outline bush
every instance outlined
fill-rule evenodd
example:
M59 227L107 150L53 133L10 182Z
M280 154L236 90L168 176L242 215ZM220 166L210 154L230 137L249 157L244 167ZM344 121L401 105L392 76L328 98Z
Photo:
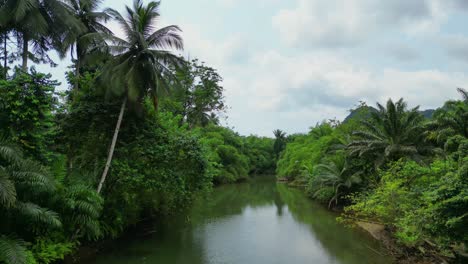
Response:
M71 253L75 249L75 244L70 242L54 242L49 239L45 238L38 238L33 246L31 250L35 260L37 264L47 264L54 263L58 260L62 260L66 255Z
M468 218L466 214L468 210L468 180L464 174L467 158L463 158L461 163L452 159L434 161L430 166L420 165L412 161L397 161L387 170L380 172L382 181L379 187L366 193L358 195L355 199L355 204L346 208L347 212L358 216L380 221L396 230L395 235L398 240L408 246L415 246L423 244L427 240L432 240L442 249L448 248L454 243L468 243L468 236L464 230L468 223Z

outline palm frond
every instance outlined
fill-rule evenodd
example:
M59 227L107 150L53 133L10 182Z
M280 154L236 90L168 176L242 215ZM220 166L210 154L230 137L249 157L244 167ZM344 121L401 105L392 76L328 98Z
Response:
M178 26L172 25L160 29L153 33L147 40L148 44L153 47L161 49L165 49L174 48L178 50L182 50L184 45L182 37L178 33L182 31Z
M62 226L62 224L58 215L56 212L50 210L29 202L16 202L15 208L19 214L30 219L35 222L44 224L48 227L58 228Z
M27 256L26 243L22 240L9 237L0 234L0 262L8 264L27 264Z
M16 201L16 190L13 182L10 180L8 175L4 168L0 166L0 205L7 208L11 207Z

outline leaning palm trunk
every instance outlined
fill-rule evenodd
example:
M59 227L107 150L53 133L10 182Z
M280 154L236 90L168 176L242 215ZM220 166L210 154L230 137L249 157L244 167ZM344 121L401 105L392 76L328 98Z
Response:
M79 44L77 42L76 47L76 49L77 57L75 65L75 86L74 84L75 91L79 90L80 74L81 63L82 57L82 50Z
M8 74L7 67L7 60L8 56L7 45L8 33L4 33L3 46L4 44L4 59L3 63L4 71L4 78L6 81L7 77L7 72Z
M99 193L100 193L107 176L111 163L114 151L120 128L124 113L127 101L127 100L126 96L122 103L118 119L114 133L112 141L108 155L105 167L98 186L97 191Z
M22 70L26 72L27 72L28 68L28 56L29 50L28 43L29 45L29 40L26 34L23 34L23 42L22 59Z

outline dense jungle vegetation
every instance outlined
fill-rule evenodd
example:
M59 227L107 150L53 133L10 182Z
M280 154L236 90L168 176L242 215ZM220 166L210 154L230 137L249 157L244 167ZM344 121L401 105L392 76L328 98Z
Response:
M54 263L75 251L79 246L108 238L116 238L128 228L146 219L168 216L190 205L194 197L210 190L214 184L232 183L246 179L251 174L277 173L278 177L306 187L311 197L324 202L330 207L344 206L344 218L353 217L381 222L393 230L400 243L416 248L429 243L440 253L449 255L456 251L466 251L468 214L468 93L460 88L461 99L447 102L426 119L416 108L409 108L403 100L387 102L374 108L361 103L344 122L332 120L318 124L306 134L287 135L281 130L274 131L275 138L239 135L231 129L219 125L226 108L223 95L222 78L216 70L197 60L187 60L173 53L184 49L179 26L154 27L160 17L159 2L134 0L124 14L109 8L101 8L101 0L0 0L0 204L0 263ZM67 70L68 89L62 92L53 76L35 71L29 62L55 64L48 55L56 51L62 58L71 53L73 66ZM125 35L124 39L116 36L104 25L110 20L117 21Z
M156 29L152 26L159 18L159 2L147 2L136 0L123 15L112 9L101 9L99 0L58 1L54 0L7 0L0 2L0 25L2 58L0 91L0 263L52 263L73 252L78 246L98 240L117 237L127 228L145 219L167 216L188 206L196 195L210 190L214 183L230 183L245 179L249 174L274 172L273 139L252 136L244 137L227 128L218 125L225 107L221 77L216 70L196 60L188 61L167 50L182 50L183 44L177 25ZM50 52L57 52L62 56L70 53L75 65L67 72L69 87L66 91L58 91L59 84L52 76L38 72L28 62L55 64L49 57ZM125 33L125 38L119 38L104 26L109 19L117 21ZM21 60L21 67L13 67L17 59Z
M347 119L342 122L332 120L313 126L307 134L291 136L286 147L277 164L277 176L291 180L295 184L304 186L311 197L326 203L330 207L338 206L343 207L345 212L342 219L361 219L381 223L388 227L400 243L426 253L428 247L431 252L453 257L455 252L465 252L468 240L468 171L468 94L464 89L458 89L461 97L457 100L448 101L427 118L415 107L410 109L402 98L395 102L389 99L385 105L377 104L377 108L371 107L363 103L353 110Z

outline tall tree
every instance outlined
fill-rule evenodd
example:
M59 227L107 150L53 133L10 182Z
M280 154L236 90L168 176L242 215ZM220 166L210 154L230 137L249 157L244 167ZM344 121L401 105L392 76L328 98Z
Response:
M148 96L152 98L156 111L158 107L158 98L162 92L168 91L176 80L171 71L171 67L179 67L183 62L181 58L173 54L169 49L183 50L183 40L179 34L180 28L173 25L154 30L160 16L159 11L160 2L151 1L145 6L141 0L134 0L133 7L126 7L126 19L117 11L113 9L106 10L121 26L125 34L125 39L113 37L114 44L109 47L115 56L104 68L102 78L108 85L110 94L121 98L122 102L120 111L104 170L96 191L101 191L106 179L111 163L120 127L128 100L133 103L141 103L144 97Z
M276 159L278 159L281 152L285 149L286 145L286 133L283 131L279 129L277 129L273 131L273 133L275 137L274 147L274 151Z
M98 11L99 7L103 0L68 0L68 7L72 14L83 26L85 30L79 31L66 31L62 37L60 55L64 57L69 50L72 58L75 62L75 78L78 80L81 74L81 69L85 60L89 54L96 54L92 51L103 51L101 50L107 46L105 40L112 36L112 33L103 23L110 19L109 13L108 15L106 11ZM78 88L79 82L75 82L75 88Z
M221 86L222 78L216 70L196 60L188 61L183 66L177 69L175 74L179 85L164 102L163 106L165 110L168 110L183 117L191 128L200 126L204 127L211 123L217 124L219 121L219 114L225 110L225 106L223 94L223 87Z

